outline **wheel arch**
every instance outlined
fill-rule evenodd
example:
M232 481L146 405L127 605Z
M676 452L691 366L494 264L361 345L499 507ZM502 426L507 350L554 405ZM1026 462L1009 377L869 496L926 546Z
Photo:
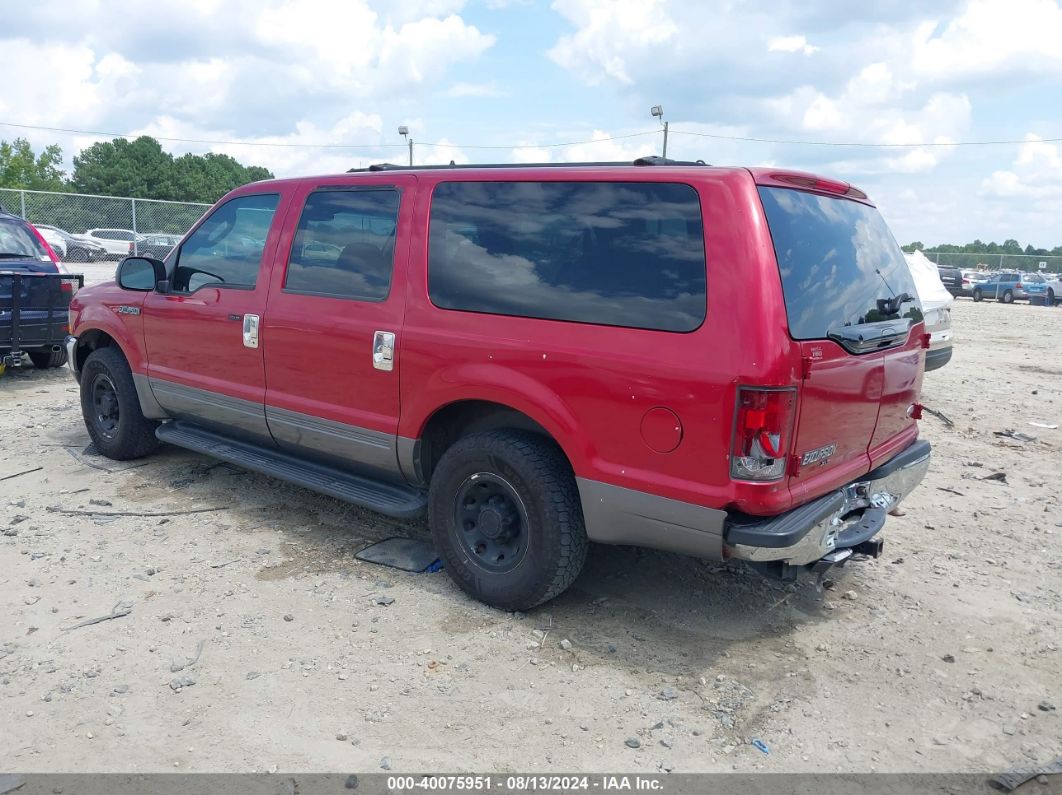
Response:
M80 374L89 356L98 349L112 347L121 353L130 369L140 406L145 418L157 420L169 418L168 414L156 400L146 376L136 371L130 359L130 353L125 348L120 340L105 330L96 327L79 331L75 353L75 370Z

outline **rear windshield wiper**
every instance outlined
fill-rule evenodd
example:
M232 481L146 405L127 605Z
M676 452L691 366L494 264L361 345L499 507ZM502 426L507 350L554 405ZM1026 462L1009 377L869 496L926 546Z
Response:
M896 318L898 319L832 328L827 333L828 338L836 342L850 352L858 354L894 347L903 343L907 338L910 329L914 322L912 318Z
M914 300L910 294L904 292L899 295L886 299L877 299L876 304L879 312L885 315L891 315L898 314L900 307L904 303Z

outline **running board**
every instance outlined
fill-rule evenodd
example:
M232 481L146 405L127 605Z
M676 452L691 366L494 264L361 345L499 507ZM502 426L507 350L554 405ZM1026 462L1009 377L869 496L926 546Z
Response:
M282 452L231 439L179 421L163 423L156 430L156 436L161 441L211 456L235 465L284 480L299 486L400 519L409 519L422 516L426 508L426 497L423 492L357 475L327 466L310 462Z

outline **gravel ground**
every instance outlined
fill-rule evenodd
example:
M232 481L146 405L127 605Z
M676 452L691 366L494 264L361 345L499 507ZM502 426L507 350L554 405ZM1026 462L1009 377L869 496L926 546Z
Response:
M953 428L927 415L922 432L936 447L930 475L888 525L885 557L841 569L826 586L772 584L741 568L637 549L594 547L583 575L565 595L527 615L502 613L468 600L441 574L406 574L354 560L356 550L391 535L424 535L423 525L400 523L173 448L138 462L117 463L93 455L80 416L76 386L65 371L9 371L0 385L0 576L0 769L27 771L309 771L438 769L468 771L984 771L1049 760L1062 753L1062 590L1061 431L1032 425L1062 423L1062 310L959 301L953 313L958 343L953 363L926 378L923 402L955 421ZM1025 443L993 434L1009 428L1038 438Z

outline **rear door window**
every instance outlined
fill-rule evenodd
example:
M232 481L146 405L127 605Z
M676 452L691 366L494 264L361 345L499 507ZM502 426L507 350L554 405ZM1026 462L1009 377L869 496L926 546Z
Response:
M880 214L873 207L847 199L828 197L788 188L760 187L759 191L772 237L781 277L791 336L799 340L827 338L829 331L899 318L922 319L913 277L900 249Z
M704 236L698 195L691 186L675 183L567 182L453 182L439 184L434 191L430 217L428 278L430 298L436 306L446 309L678 332L694 331L704 321L706 310L706 282Z

